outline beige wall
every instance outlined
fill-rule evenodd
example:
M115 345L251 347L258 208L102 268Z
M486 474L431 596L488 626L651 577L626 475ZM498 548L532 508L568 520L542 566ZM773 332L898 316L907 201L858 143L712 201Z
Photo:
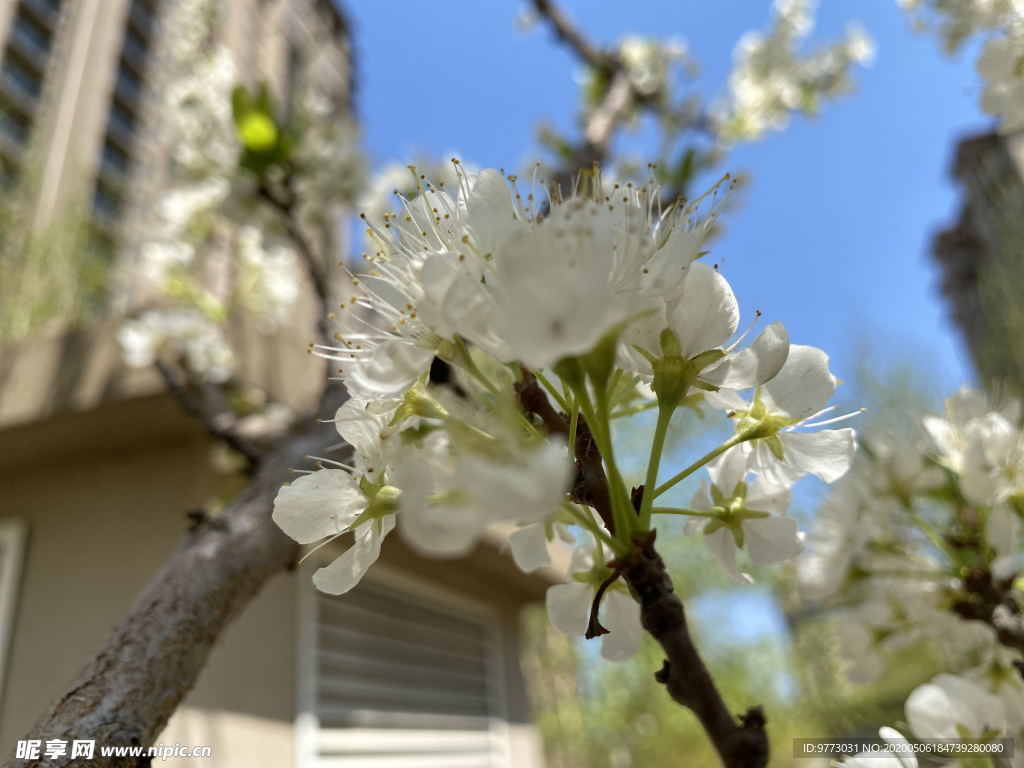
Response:
M16 516L29 524L29 543L18 603L6 685L0 700L0 755L8 755L52 699L60 693L100 645L186 529L185 510L206 503L227 481L209 468L207 442L166 397L156 396L110 403L100 408L0 431L0 517ZM309 587L309 568L276 578L226 633L199 682L162 737L165 744L212 745L215 757L200 764L214 768L293 765L295 749L298 590ZM540 596L544 582L521 574L491 546L482 546L466 562L426 561L411 554L396 535L386 543L382 559L395 569L465 596L494 602L504 649L504 684L514 767L540 765L538 742L531 724L518 662L518 612L524 601ZM198 765L194 760L171 760L166 765Z

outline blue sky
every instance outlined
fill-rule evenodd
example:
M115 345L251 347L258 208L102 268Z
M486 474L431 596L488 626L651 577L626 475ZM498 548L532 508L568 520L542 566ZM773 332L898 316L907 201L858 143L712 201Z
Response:
M712 248L749 318L755 308L786 324L794 341L822 347L833 356L833 370L841 377L851 376L855 357L865 347L876 361L916 363L939 396L972 377L968 361L937 294L937 276L927 256L932 234L953 219L958 195L947 174L956 139L991 125L976 107L980 86L973 68L974 51L946 59L935 36L915 34L894 0L823 0L812 42L836 38L850 19L859 19L877 43L875 64L856 73L857 90L812 119L796 118L788 130L733 152L724 169L751 175L740 206L726 216L724 236ZM358 99L369 151L375 163L459 152L463 158L482 166L517 168L537 157L536 126L541 119L571 131L578 101L577 63L542 27L523 33L516 20L526 3L513 0L388 0L349 4L354 21L361 74ZM768 27L770 0L632 0L627 14L621 0L563 0L563 5L594 40L611 43L627 33L687 39L702 68L696 87L710 97L723 93L736 39L746 30ZM780 638L785 630L775 602L761 590L750 590L731 604L745 615L743 641L766 632ZM714 625L716 594L695 604L697 615Z
M813 119L796 118L788 130L734 151L724 168L752 176L738 207L725 218L726 234L712 250L732 284L748 317L755 307L786 324L794 341L818 345L832 354L837 375L849 375L854 354L864 344L882 360L912 359L927 370L938 389L948 391L971 376L968 362L936 292L936 275L927 257L932 233L953 218L957 194L946 173L956 139L990 124L976 107L979 86L970 51L952 60L942 56L935 36L914 34L894 0L824 0L812 42L836 38L850 19L860 20L879 47L873 67L857 71L857 90ZM576 61L541 27L525 33L516 22L526 3L512 0L389 0L352 4L361 74L358 99L369 151L375 163L457 152L478 165L515 168L536 156L535 127L541 119L570 130L577 105ZM723 93L735 41L747 29L766 28L771 10L768 0L665 1L633 0L627 14L616 0L565 0L564 6L593 39L610 43L626 33L685 37L702 66L696 86L711 96Z

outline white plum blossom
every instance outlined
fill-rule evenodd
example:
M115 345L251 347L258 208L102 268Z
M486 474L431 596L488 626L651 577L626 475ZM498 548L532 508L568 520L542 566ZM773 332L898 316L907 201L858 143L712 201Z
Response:
M667 301L665 292L679 289L710 219L697 220L697 202L661 210L656 185L627 185L555 202L542 217L534 192L524 198L497 171L486 169L473 178L461 172L456 193L424 181L413 199L403 199L401 211L388 216L383 226L368 222L370 236L378 250L366 256L372 268L358 277L356 289L339 316L338 347L322 351L337 360L352 390L365 397L400 394L424 372L435 354L446 350L461 337L503 362L517 361L533 368L545 368L563 358L586 353L609 331L646 314ZM370 318L348 309L369 309Z
M557 510L563 500L568 479L565 447L554 442L533 446L518 446L494 456L462 449L443 432L437 432L423 439L421 446L405 445L396 458L394 481L402 490L399 501L402 523L401 532L411 547L426 555L452 557L467 555L485 529L496 523L509 520L528 524L545 520Z
M256 318L263 330L273 331L289 318L300 295L301 268L280 211L262 200L255 177L240 163L247 144L233 114L234 90L241 76L230 51L217 41L216 28L223 9L214 0L188 0L177 5L169 22L162 76L164 83L159 138L172 161L148 241L127 255L116 276L119 311L131 313L172 302L180 309L199 310L211 323L226 324L241 307ZM363 175L353 126L303 91L291 128L301 128L301 140L289 161L293 176L288 181L297 198L291 202L303 227L324 229L340 215L339 206L352 199ZM221 356L218 362L226 366L229 358Z
M913 691L908 698L905 705L906 718L914 734L920 738L943 738L947 739L970 738L978 739L992 737L1006 733L1007 719L1003 704L999 698L976 683L962 676L943 673Z
M800 566L803 591L813 599L840 608L833 615L835 633L847 662L850 680L864 683L884 674L892 649L925 649L948 661L950 670L913 690L905 704L906 718L916 738L983 739L1018 737L1024 727L1024 681L1021 676L1019 646L1014 638L1021 573L1022 442L1020 406L1012 400L997 405L981 391L963 388L946 401L945 415L921 418L927 442L885 433L865 439L866 448L854 469L838 485L819 514L810 537L811 553ZM866 764L874 754L857 756Z
M569 582L549 587L546 596L547 613L554 627L572 637L582 637L586 633L590 619L590 608L598 588L611 571L595 559L597 551L593 537L587 536L574 550L569 571ZM600 614L601 625L609 632L601 636L601 653L604 658L615 661L623 661L633 656L639 648L642 632L639 606L624 590L621 582L617 581L607 588L602 603L604 609Z
M663 42L630 34L619 43L619 55L636 90L647 97L655 96L660 93L667 93L671 86L670 76L673 65L684 61L687 54L687 46L682 40L674 39Z
M355 539L348 549L327 566L316 570L313 579L318 589L333 594L342 594L352 589L379 556L382 541L394 527L394 514L371 515L365 520L359 519L372 505L353 476L344 470L324 468L303 476L282 488L275 499L273 519L284 532L301 544L309 544L332 539L351 530Z
M921 28L935 27L941 39L946 53L952 55L973 38L981 38L985 40L977 64L977 71L984 81L980 102L981 109L998 118L998 131L1009 134L1024 128L1024 108L1021 103L1024 92L1024 3L1019 0L943 0L927 2L920 0L900 0L900 4L910 13L917 26Z
M736 563L736 550L745 549L754 565L772 565L791 559L801 552L802 542L796 521L784 516L790 501L789 489L757 476L748 484L746 459L739 451L730 451L707 466L711 481L710 489L705 482L694 496L691 505L693 511L705 514L707 518L695 517L686 522L687 535L703 535L705 544L715 559L730 578L739 583L753 583L753 577L739 570Z
M870 452L878 471L862 479L868 484L868 494L874 497L890 497L901 501L935 489L945 484L945 476L941 469L927 461L922 446L903 435L877 434L871 436L865 449Z
M981 99L981 108L1000 119L1001 131L1009 133L1024 128L1024 34L1012 33L1002 36L989 38L977 63L978 72L985 79L985 87Z
M845 38L805 55L797 50L813 29L813 1L809 0L775 0L773 26L768 33L748 33L737 43L734 53L735 64L729 79L729 95L725 104L720 105L718 117L725 137L732 140L757 139L770 130L780 130L786 126L793 111L814 113L822 100L843 95L853 87L850 72L854 65L869 63L873 56L873 44L861 26L853 22L848 25Z
M198 310L185 308L165 308L148 310L123 324L118 332L118 340L123 350L127 364L134 367L146 367L153 364L164 350L170 349L181 355L190 371L211 382L225 381L230 377L234 367L234 355L219 326Z
M987 638L986 634L973 631L974 627L959 620L943 608L938 585L928 579L916 580L884 579L877 584L869 600L834 615L834 625L841 652L845 659L847 676L852 682L863 683L877 679L884 671L888 654L928 637L942 637L946 648L971 647Z
M855 435L853 429L818 429L825 423L812 420L832 409L825 407L838 383L828 368L828 356L819 348L791 344L786 361L776 376L755 390L752 399L748 401L735 392L725 390L706 396L708 404L728 410L737 423L737 434L749 429L764 435L761 439L744 443L734 449L747 454L750 469L787 488L808 472L830 483L842 477L850 467L855 449Z
M263 232L254 226L249 225L241 228L237 234L238 276L238 290L241 302L252 310L272 328L280 325L287 319L300 294L298 279L299 265L293 250L281 242L266 243Z
M927 416L924 420L924 426L935 445L940 463L957 475L961 491L972 502L978 504L999 503L1024 492L1024 438L1019 425L1020 413L1016 404L1011 403L1001 409L991 409L987 402L973 390L962 390L946 401L947 417Z
M651 358L659 356L663 331L668 328L675 336L682 360L697 362L707 352L721 350L721 355L702 362L695 372L695 379L713 386L734 389L745 389L763 384L777 375L784 365L790 350L788 335L781 323L770 324L749 347L737 352L739 342L727 348L727 343L735 334L739 324L738 303L727 281L717 270L702 262L691 263L679 258L686 267L673 285L674 290L664 296L658 295L645 299L646 310L623 336L629 346L624 352L626 365L643 376L651 373ZM697 256L696 249L686 245L690 261ZM651 288L645 285L640 291L643 296Z
M935 26L945 48L950 53L956 52L970 37L1014 24L1024 8L1020 0L937 0L898 0L899 5L910 14L916 25L922 28Z
M747 346L739 329L739 304L723 274L701 260L721 202L718 185L695 201L664 203L657 182L604 184L597 169L561 193L536 180L530 186L491 168L472 174L455 161L452 183L434 183L413 169L395 208L374 221L364 215L368 248L363 273L350 275L351 289L334 315L333 343L314 347L339 370L350 397L331 420L354 454L343 467L363 498L342 522L354 529L355 545L333 567L346 590L378 554L380 541L393 526L414 551L429 557L464 557L489 531L505 533L512 560L527 573L551 566L551 544L578 540L568 582L549 589L547 601L553 624L573 636L606 627L601 653L618 660L634 654L640 639L639 609L614 559L636 545L629 529L659 512L653 505L654 485L638 499L625 491L612 458L612 412L628 413L644 388L657 394L662 435L674 409L706 397L711 404L742 407L737 429L709 469L713 486L694 502L689 533L702 535L725 571L737 581L751 581L736 565L736 549L745 549L754 564L771 565L796 557L802 546L796 522L785 516L793 481L808 471L832 482L847 469L853 449L853 430L803 431L831 397L836 384L821 350L791 345L782 323L771 323ZM588 441L602 453L612 510L591 511L578 489ZM657 480L660 448L651 451L651 478ZM526 404L540 395L551 409ZM750 403L738 394L752 389Z

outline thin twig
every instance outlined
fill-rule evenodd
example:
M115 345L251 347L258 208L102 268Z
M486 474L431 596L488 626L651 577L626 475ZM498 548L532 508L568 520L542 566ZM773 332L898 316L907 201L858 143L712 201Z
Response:
M285 179L283 194L273 190L266 184L261 184L258 190L258 195L280 214L286 234L295 246L304 264L320 306L320 316L319 329L323 340L327 340L326 317L330 303L330 289L315 250L303 231L298 218L298 203L290 176Z
M182 410L201 424L210 436L223 442L246 459L246 473L254 474L261 458L261 452L233 430L238 418L228 411L213 412L208 406L207 401L199 397L191 390L186 382L182 381L167 363L158 359L154 364L164 381L169 393Z
M609 633L609 630L600 623L599 616L600 605L604 595L608 588L621 576L621 572L615 569L598 587L595 592L591 607L588 625L585 635L585 639L592 639Z
M559 40L564 43L580 58L591 67L610 75L618 65L617 59L591 43L572 23L564 12L549 0L532 0L532 4L538 16L549 24Z

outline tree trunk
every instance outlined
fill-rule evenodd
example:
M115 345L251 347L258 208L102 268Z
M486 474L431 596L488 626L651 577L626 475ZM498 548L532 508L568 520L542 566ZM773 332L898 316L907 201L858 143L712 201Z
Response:
M330 425L316 424L287 439L263 458L260 470L223 513L203 521L185 537L177 551L162 566L128 615L120 622L102 649L25 737L34 739L95 740L97 746L150 746L198 678L218 637L272 576L295 565L299 546L282 533L271 519L272 503L281 484L289 479L289 468L303 465L305 455L320 455L339 439ZM33 766L88 766L92 768L123 768L149 763L136 757L101 757L97 751L93 759L11 760L5 768Z

